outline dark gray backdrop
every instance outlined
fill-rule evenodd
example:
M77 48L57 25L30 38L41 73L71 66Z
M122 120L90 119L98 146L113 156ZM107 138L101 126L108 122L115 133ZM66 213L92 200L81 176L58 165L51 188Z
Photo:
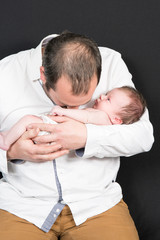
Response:
M160 181L159 170L160 172L159 125L160 115L159 111L160 93L160 83L159 85L160 72L160 0L154 0L78 0L29 0L25 1L21 0L7 0L0 3L0 59L10 54L33 47L37 46L43 37L51 33L59 33L64 30L69 30L78 33L85 34L97 41L98 45L112 48L120 52L128 67L133 76L133 80L136 86L143 94L147 101L150 112L150 119L154 126L155 143L151 151L147 153L140 154L136 156L122 159L118 180L121 184L123 188L124 198L128 204L132 215L138 229L141 240L160 240L159 222L160 218Z

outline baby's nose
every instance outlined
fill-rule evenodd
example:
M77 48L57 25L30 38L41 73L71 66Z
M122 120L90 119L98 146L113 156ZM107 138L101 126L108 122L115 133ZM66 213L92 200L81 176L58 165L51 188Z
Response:
M104 100L106 96L102 94L100 97L100 100Z

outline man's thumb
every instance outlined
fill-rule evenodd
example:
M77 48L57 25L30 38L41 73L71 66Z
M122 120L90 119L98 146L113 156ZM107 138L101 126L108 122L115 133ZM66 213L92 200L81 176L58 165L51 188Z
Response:
M36 137L38 135L39 131L39 129L37 128L32 128L34 129L30 129L26 131L23 135L23 138L27 139L31 139Z

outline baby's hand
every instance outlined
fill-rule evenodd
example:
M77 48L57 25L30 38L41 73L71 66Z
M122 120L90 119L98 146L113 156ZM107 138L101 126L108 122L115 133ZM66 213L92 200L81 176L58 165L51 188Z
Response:
M63 116L64 114L64 109L62 107L58 106L54 106L51 111L51 115L56 115Z

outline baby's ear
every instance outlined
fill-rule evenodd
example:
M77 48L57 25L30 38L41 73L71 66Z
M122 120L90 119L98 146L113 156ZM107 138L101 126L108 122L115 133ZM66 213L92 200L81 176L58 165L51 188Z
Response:
M123 123L122 119L118 118L120 117L115 117L115 116L111 118L112 124L122 124Z

